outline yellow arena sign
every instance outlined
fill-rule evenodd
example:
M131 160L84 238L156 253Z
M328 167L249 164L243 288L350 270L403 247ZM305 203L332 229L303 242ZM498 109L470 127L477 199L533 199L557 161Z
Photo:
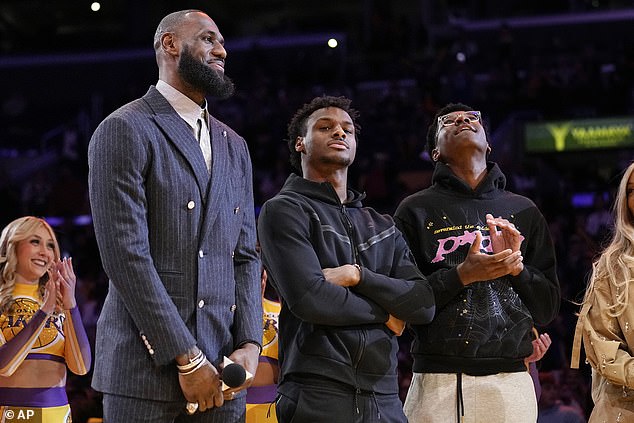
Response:
M608 119L597 119L577 120L526 124L525 131L525 152L552 152L575 151L591 149L625 148L634 146L634 118L610 118Z

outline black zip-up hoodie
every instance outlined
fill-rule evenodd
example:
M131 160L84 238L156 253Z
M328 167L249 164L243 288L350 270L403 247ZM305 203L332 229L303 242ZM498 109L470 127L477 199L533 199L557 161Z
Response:
M279 321L279 358L281 370L280 392L284 393L284 383L294 377L313 378L349 387L351 391L358 390L389 394L398 393L397 368L398 339L385 325L389 314L411 323L427 324L434 316L434 301L431 287L414 263L409 248L391 218L361 205L362 195L352 190L348 191L348 201L342 205L331 183L317 183L292 174L278 195L264 204L258 219L258 232L262 249L262 259L270 280L281 296L282 306ZM361 282L353 288L344 288L325 281L322 269L338 267L346 264L358 264L361 268Z
M532 353L532 328L534 324L545 325L555 318L559 310L560 294L554 249L545 219L531 200L505 190L506 179L496 163L488 162L488 174L474 190L455 175L447 165L438 162L432 178L432 186L404 199L396 211L395 220L408 241L417 263L432 285L436 300L436 316L431 324L414 326L415 338L412 348L415 373L462 373L477 375L525 371L524 358ZM456 268L465 258L478 230L482 232L482 248L491 254L488 228L485 217L487 213L507 219L515 225L524 238L520 248L523 258L524 270L516 277L510 275L494 280L478 282L465 286L460 282Z

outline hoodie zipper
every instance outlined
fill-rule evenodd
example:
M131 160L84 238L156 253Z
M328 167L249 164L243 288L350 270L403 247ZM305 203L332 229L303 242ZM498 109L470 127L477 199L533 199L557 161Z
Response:
M341 211L346 229L347 234L350 242L352 255L353 256L354 264L360 264L358 249L357 248L353 238L354 228L352 223L348 215L346 206L343 203L341 206Z
M344 224L350 242L353 258L355 264L359 264L359 257L358 250L355 243L353 238L354 228L351 220L347 213L347 209L345 205L341 203L341 213L343 217ZM356 371L365 351L366 337L366 333L365 329L361 329L359 335L359 342L360 344L358 352L353 363L354 370L356 374Z
M332 184L327 184L337 200L340 206L340 210L348 238L350 243L353 261L353 264L360 264L359 253L355 243L354 242L354 227L350 218L347 213L347 208L340 200ZM365 329L361 329L359 332L359 349L353 361L353 367L356 375L358 368L365 351L366 339L367 338ZM357 414L360 414L357 397L361 392L361 388L357 385L355 388L355 410Z

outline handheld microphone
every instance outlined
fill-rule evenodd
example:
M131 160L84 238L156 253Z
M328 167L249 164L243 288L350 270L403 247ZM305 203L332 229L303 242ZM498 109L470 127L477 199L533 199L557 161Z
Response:
M246 380L246 370L239 364L235 363L231 363L224 367L222 373L223 391L229 388L235 388L241 386Z
M224 366L221 374L222 380L222 390L223 392L232 388L236 388L244 384L247 378L251 378L254 376L248 372L241 365L234 362L225 356L223 362ZM189 415L196 413L198 407L198 403L187 403L186 409Z

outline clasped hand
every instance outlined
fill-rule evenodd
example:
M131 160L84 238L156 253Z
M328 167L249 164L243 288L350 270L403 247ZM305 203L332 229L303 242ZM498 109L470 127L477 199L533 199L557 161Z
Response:
M487 214L486 219L489 230L490 241L493 254L487 254L480 251L482 247L482 234L478 231L465 259L457 268L458 274L464 286L475 282L495 279L507 275L517 276L523 269L523 258L520 248L523 237L514 225L506 219L500 218L494 218L491 214Z
M49 278L45 286L45 292L41 309L48 314L50 314L55 311L68 310L76 306L75 292L76 284L76 277L74 273L72 262L72 258L65 258L54 263L48 271Z
M198 404L198 410L202 412L208 409L222 406L224 402L221 387L221 381L219 373L215 367L206 359L202 367L190 374L184 375L178 374L179 383L184 396L188 402Z
M222 406L225 401L234 399L236 393L247 388L252 382L252 378L248 378L243 385L222 391L222 382L221 377L217 369L206 358L204 365L199 369L190 374L184 375L179 373L178 377L182 392L189 403L198 404L198 411L202 412L208 409ZM230 360L240 365L251 374L255 374L258 362L259 353L259 349L255 344L247 343L240 348L234 351L229 357Z

